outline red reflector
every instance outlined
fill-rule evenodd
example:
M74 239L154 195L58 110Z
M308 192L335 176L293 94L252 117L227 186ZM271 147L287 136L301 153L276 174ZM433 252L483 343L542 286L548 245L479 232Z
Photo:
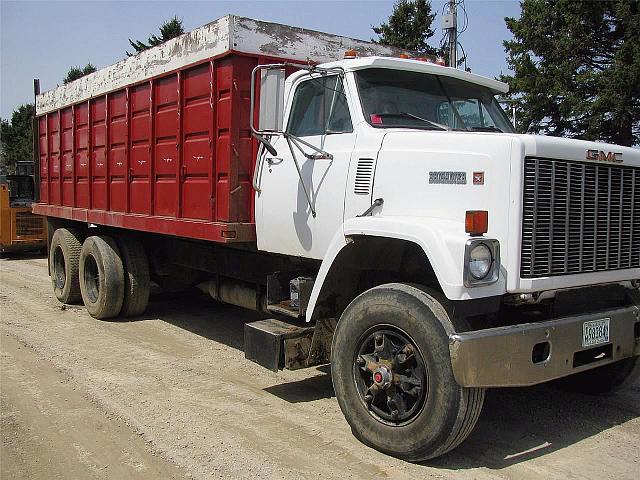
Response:
M380 125L383 123L382 117L380 115L376 114L371 114L370 117L371 124Z
M466 211L465 224L465 229L466 233L473 235L481 235L488 232L488 211Z
M374 380L376 383L380 383L382 380L382 374L378 372L377 371L374 375Z

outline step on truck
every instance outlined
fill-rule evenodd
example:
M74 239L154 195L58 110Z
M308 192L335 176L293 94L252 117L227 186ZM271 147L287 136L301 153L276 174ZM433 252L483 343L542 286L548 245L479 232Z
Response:
M602 143L517 134L495 98L509 89L505 84L378 44L234 16L230 15L37 97L38 201L32 211L47 217L49 226L49 268L55 296L63 303L83 303L95 319L140 316L147 306L151 281L167 292L196 286L217 300L267 313L266 319L244 325L245 357L271 370L294 369L329 363L337 401L355 436L375 449L413 462L436 457L458 446L478 421L486 388L524 386L554 381L562 387L592 393L612 390L633 374L640 351L640 150Z

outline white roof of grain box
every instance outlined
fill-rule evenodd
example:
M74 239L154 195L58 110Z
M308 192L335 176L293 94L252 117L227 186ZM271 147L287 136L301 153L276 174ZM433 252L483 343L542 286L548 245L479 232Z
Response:
M318 64L341 59L346 49L355 49L360 56L387 55L397 55L404 50L351 38L232 15L228 15L173 39L90 74L70 83L45 92L36 97L36 113L41 115L68 105L92 98L143 80L231 51L270 56L305 61L309 59Z

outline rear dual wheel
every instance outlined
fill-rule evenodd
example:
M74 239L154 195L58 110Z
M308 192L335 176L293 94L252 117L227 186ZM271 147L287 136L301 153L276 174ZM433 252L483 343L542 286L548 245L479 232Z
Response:
M136 316L144 313L148 304L150 289L150 276L148 259L142 243L136 239L131 237L118 239L118 244L121 254L124 270L124 282L125 286L123 303L120 315L127 317Z
M484 399L484 389L460 387L456 382L452 370L448 344L449 335L454 332L453 324L435 293L405 284L387 284L368 290L352 301L341 317L334 336L331 362L332 377L338 403L355 436L368 445L387 454L411 461L421 461L439 456L455 448L470 434L478 419Z
M84 303L87 310L94 318L103 319L114 317L120 313L124 298L124 269L118 246L112 238L104 236L91 236L84 241L80 256L80 286Z
M119 315L125 317L138 315L144 312L148 303L149 293L149 271L147 257L140 242L132 238L124 238L117 242L109 236L91 236L86 239L81 249L79 264L79 278L83 301L88 311L94 318L103 319L112 318Z
M79 303L81 299L81 293L79 279L79 266L80 254L82 246L82 238L77 230L70 228L58 228L54 233L51 240L49 254L49 261L51 277L54 293L57 299L61 302L67 304L72 304Z

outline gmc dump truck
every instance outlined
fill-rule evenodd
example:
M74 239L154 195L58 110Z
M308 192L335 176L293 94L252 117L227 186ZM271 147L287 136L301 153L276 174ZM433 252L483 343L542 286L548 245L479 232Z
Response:
M97 320L141 315L147 306L151 281L169 292L196 286L219 301L265 312L267 319L245 325L244 356L274 371L329 363L337 401L355 436L375 449L413 462L433 458L454 449L469 435L480 415L486 388L527 386L550 381L584 392L607 392L633 374L640 350L640 150L586 141L516 134L495 97L508 91L507 85L381 45L231 15L37 97L39 200L32 211L47 217L49 225L49 267L55 296L63 303L82 303Z

